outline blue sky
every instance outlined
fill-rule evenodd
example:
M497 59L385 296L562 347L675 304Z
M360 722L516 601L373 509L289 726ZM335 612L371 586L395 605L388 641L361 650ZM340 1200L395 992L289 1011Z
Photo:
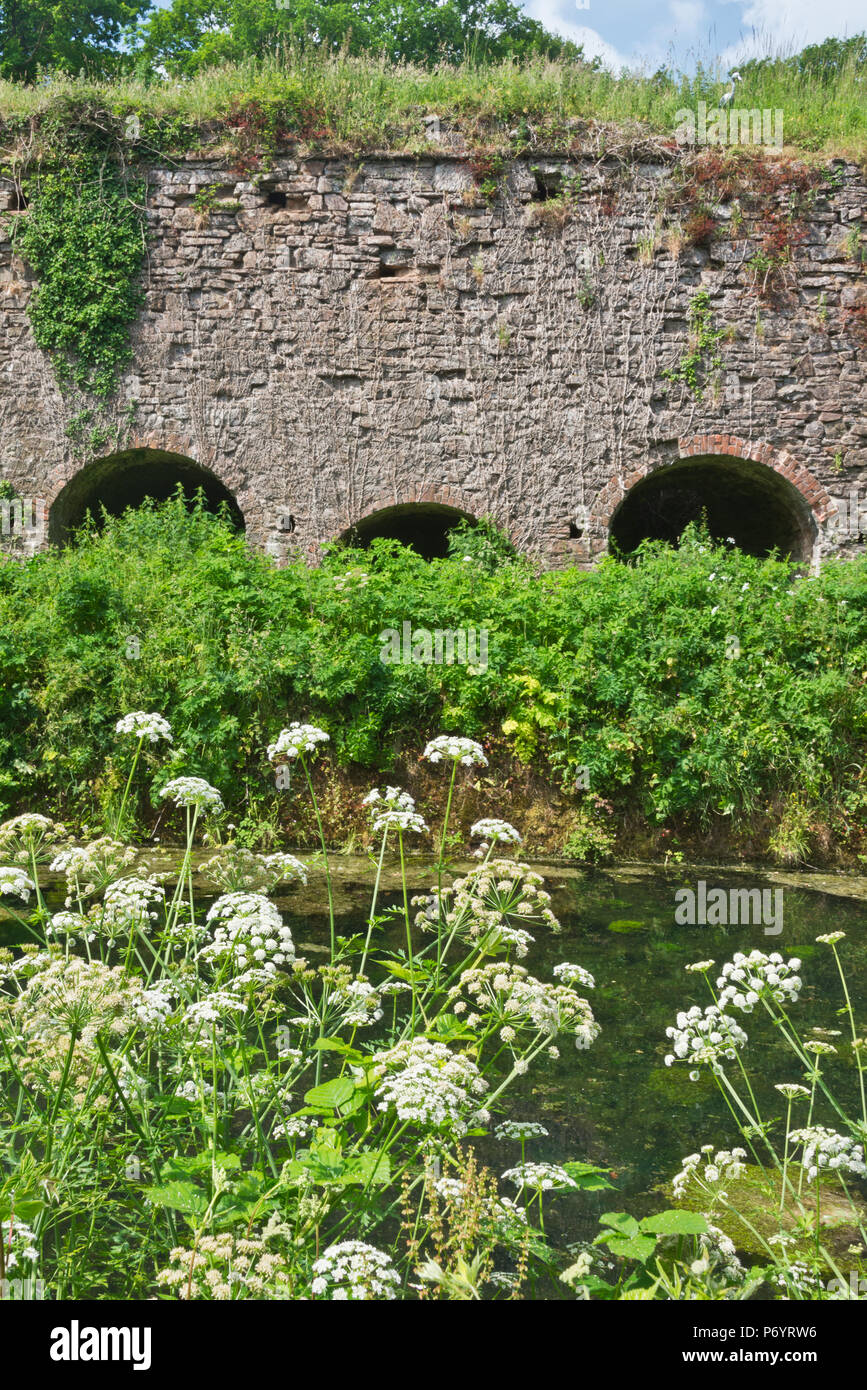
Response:
M831 36L843 37L867 30L867 3L863 0L576 0L522 0L524 9L550 29L583 44L588 56L600 56L607 65L616 69L623 65L653 69L672 59L689 68L697 55L705 59L721 56L726 71L740 60L771 51L793 51Z

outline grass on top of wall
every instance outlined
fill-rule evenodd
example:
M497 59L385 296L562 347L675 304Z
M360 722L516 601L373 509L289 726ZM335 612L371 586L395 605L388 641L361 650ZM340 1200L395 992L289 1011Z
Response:
M662 70L652 75L627 70L618 76L580 61L534 59L524 62L423 66L309 50L210 68L186 80L147 80L131 77L110 81L54 76L34 85L0 82L0 146L7 160L32 155L33 149L81 128L101 128L122 136L128 116L137 115L141 126L136 144L139 154L254 148L266 152L291 139L326 152L389 150L417 153L442 147L429 144L423 117L433 112L463 134L470 148L495 148L516 153L534 148L574 152L624 147L624 140L674 141L678 111L704 101L714 109L727 83L727 73L715 62L688 74ZM782 56L748 68L735 98L738 108L781 109L785 146L820 155L867 159L867 67L850 60L830 74L800 73Z

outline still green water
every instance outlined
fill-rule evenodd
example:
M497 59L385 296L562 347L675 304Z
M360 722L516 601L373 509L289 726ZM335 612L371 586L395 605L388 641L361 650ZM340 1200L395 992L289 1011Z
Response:
M708 1142L725 1149L743 1143L728 1107L708 1071L694 1083L684 1062L667 1069L663 1060L671 1047L664 1033L681 1009L712 1002L703 977L685 972L686 964L712 958L720 968L737 951L763 950L801 958L804 988L790 1015L804 1038L812 1028L840 1029L840 1056L822 1058L830 1087L854 1114L858 1090L847 1019L837 1013L844 1003L838 971L830 947L816 944L817 935L842 929L848 935L839 947L861 1033L867 1032L867 902L801 887L784 886L782 933L766 936L763 926L678 926L675 921L675 890L680 885L695 887L702 876L711 888L779 888L779 881L704 871L700 874L617 880L615 875L560 875L543 868L563 930L561 935L538 936L523 964L540 979L550 979L553 966L563 960L584 966L595 977L596 989L588 994L603 1032L588 1052L576 1050L568 1035L559 1039L560 1058L538 1058L527 1077L509 1090L509 1118L542 1121L550 1136L527 1145L527 1158L551 1161L588 1160L612 1171L615 1190L556 1199L552 1222L571 1240L595 1234L598 1213L626 1207L639 1216L664 1204L656 1188L679 1171L682 1158ZM785 1117L785 1102L774 1089L775 1082L803 1081L799 1062L773 1028L763 1009L737 1018L750 1039L743 1056L764 1119ZM498 1174L521 1159L519 1145L490 1138L474 1141L482 1159ZM293 920L293 933L301 943L325 940L324 923L309 916ZM833 1114L820 1102L813 1120L835 1127ZM341 915L338 931L358 930L359 918ZM397 905L400 898L390 893L381 903ZM792 1124L807 1121L796 1112Z
M589 995L603 1032L589 1051L576 1051L568 1034L559 1039L560 1059L540 1058L509 1094L508 1117L542 1121L550 1136L527 1145L527 1158L551 1161L586 1159L612 1171L615 1190L556 1200L554 1220L573 1240L595 1232L598 1212L626 1207L638 1216L662 1204L657 1188L679 1169L682 1157L708 1143L726 1149L741 1142L734 1120L711 1077L703 1071L700 1082L690 1082L685 1063L666 1069L663 1058L671 1048L664 1032L679 1010L711 1002L703 977L686 973L683 966L700 959L714 959L719 967L737 951L763 950L801 958L804 987L791 1015L804 1037L812 1028L841 1029L840 1056L822 1059L830 1087L854 1114L857 1086L846 1017L837 1017L844 1001L833 953L814 938L835 929L848 934L839 947L861 1033L867 1032L867 901L789 884L783 887L783 932L770 936L757 926L680 926L675 923L675 890L705 878L709 886L777 888L781 880L703 870L618 875L616 871L592 874L541 866L563 933L538 937L523 963L541 979L550 980L553 966L563 960L582 965L594 975L597 988ZM776 1082L803 1081L798 1062L761 1010L738 1018L750 1038L743 1055L764 1119L784 1115L782 1098L773 1089ZM316 912L298 912L301 903L293 890L279 900L300 952L313 955L327 950L328 923L317 907L325 894L312 881L304 895L304 906L316 904ZM355 866L339 870L338 933L348 936L363 929L370 894ZM490 1137L474 1141L481 1159L498 1173L520 1161L520 1146ZM20 929L0 923L0 941L22 940ZM820 1101L814 1120L834 1126L834 1117ZM413 892L428 880L419 865L412 869ZM380 897L380 910L401 903L393 890ZM378 938L400 947L403 926ZM211 899L199 899L203 911Z

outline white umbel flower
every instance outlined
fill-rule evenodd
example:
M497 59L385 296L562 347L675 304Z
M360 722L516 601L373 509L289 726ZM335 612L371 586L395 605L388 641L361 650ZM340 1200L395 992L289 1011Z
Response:
M224 808L220 792L203 779L189 776L182 776L167 783L160 792L160 796L172 799L177 807L194 807L202 813L221 814Z
M723 966L717 984L720 990L719 1005L724 1009L729 1003L743 1012L750 1012L763 997L785 1004L795 1003L802 987L802 981L797 972L802 964L800 958L791 958L786 962L778 952L769 955L754 949L748 956L739 952Z
M807 1171L808 1181L814 1181L821 1172L847 1172L859 1178L867 1177L867 1166L865 1162L864 1147L850 1136L841 1135L823 1126L814 1126L792 1131L790 1137L796 1143L804 1145L803 1164Z
M400 1283L399 1276L388 1254L360 1241L351 1240L328 1247L313 1266L314 1278L310 1287L315 1297L323 1297L338 1301L395 1300Z
M239 892L222 895L208 911L206 922L213 927L213 939L202 951L202 955L224 961L229 959L242 970L249 966L256 966L272 974L295 959L295 948L290 929L284 922L277 907L261 894Z
M27 903L31 892L35 891L35 885L31 878L17 867L11 866L7 867L0 867L0 896L14 896Z
M460 1136L485 1114L476 1110L475 1098L483 1094L487 1086L476 1065L469 1057L451 1052L446 1044L417 1037L406 1041L389 1050L373 1055L373 1064L384 1072L376 1087L377 1108L384 1113L393 1107L399 1119L411 1121L428 1128L447 1129Z
M269 761L291 761L304 754L314 754L317 750L317 745L331 741L329 735L318 727L293 721L288 728L282 730L276 742L268 746L267 753Z
M153 745L162 739L169 743L173 742L170 724L159 714L153 712L149 713L138 711L126 715L117 722L115 729L117 733L131 734L140 740L148 739Z
M480 745L472 740L456 736L440 735L427 744L422 757L433 763L437 763L445 760L459 763L465 766L488 766L488 761Z
M519 1190L527 1188L537 1191L564 1190L577 1189L577 1184L563 1168L556 1164L540 1162L526 1162L501 1174L504 1181L512 1181Z
M481 819L471 827L470 834L471 838L480 839L486 842L497 842L521 844L521 836L517 829L507 821L496 819Z
M735 1059L738 1050L746 1044L747 1036L737 1023L726 1015L715 1005L708 1005L703 1012L697 1005L677 1014L676 1026L666 1028L666 1035L672 1040L673 1052L665 1057L665 1065L670 1066L677 1060L686 1060L694 1065L705 1063L713 1067L721 1065L723 1059Z

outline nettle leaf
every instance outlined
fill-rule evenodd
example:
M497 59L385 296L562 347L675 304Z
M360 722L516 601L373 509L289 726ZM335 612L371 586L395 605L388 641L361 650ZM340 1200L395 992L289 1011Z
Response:
M317 1086L306 1092L304 1098L307 1105L328 1110L338 1110L342 1107L348 1105L355 1097L356 1083L353 1078L343 1076Z
M614 1186L608 1179L608 1170L600 1168L582 1161L570 1161L561 1165L573 1180L579 1189L589 1191L605 1189L610 1189Z
M323 1037L318 1039L312 1044L313 1050L324 1051L332 1051L343 1055L355 1061L362 1061L364 1055L341 1039L332 1037Z
M646 1218L640 1222L641 1231L661 1235L696 1235L708 1232L708 1223L701 1214L689 1211L668 1210Z
M599 1219L600 1225L610 1227L619 1234L629 1236L639 1235L640 1227L638 1221L628 1213L622 1212L603 1214Z
M622 1258L633 1259L643 1263L652 1255L656 1248L658 1238L649 1236L640 1235L629 1237L623 1237L613 1234L606 1238L606 1242L612 1253Z
M156 1205L176 1210L188 1215L199 1215L204 1213L207 1208L209 1199L203 1190L190 1181L170 1181L160 1186L145 1188L145 1196Z

